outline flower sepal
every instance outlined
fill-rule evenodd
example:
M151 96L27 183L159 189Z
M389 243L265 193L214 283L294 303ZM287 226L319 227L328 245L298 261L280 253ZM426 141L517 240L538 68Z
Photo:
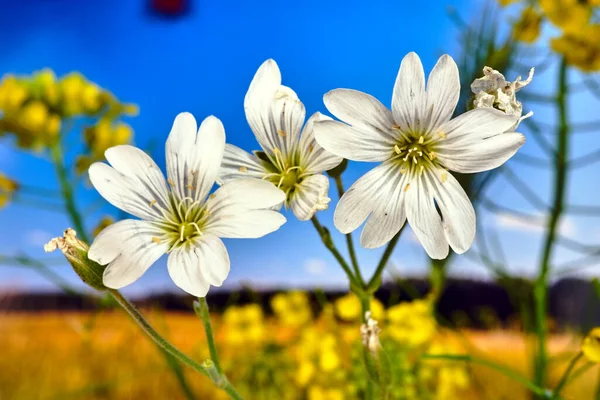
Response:
M104 291L108 289L103 283L103 276L105 267L93 261L88 258L89 245L76 237L76 231L70 228L64 231L63 237L58 237L53 239L48 243L44 245L45 252L52 252L58 249L62 251L74 270L84 283L99 291Z

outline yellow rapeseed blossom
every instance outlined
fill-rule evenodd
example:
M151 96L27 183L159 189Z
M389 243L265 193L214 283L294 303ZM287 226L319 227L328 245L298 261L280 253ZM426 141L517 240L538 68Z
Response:
M566 32L572 32L577 31L588 24L593 11L591 5L579 0L539 0L539 4L544 14L552 23Z
M225 341L232 346L240 346L255 345L261 343L265 338L265 329L262 310L258 304L250 304L243 306L231 306L223 313L223 323L222 328Z
M300 326L305 324L312 319L312 312L308 296L305 292L297 291L292 291L287 293L280 293L274 296L271 301L271 306L277 317L284 325L295 326Z
M84 109L81 100L82 93L86 85L85 78L79 73L75 72L67 75L60 81L60 88L63 103L62 106L63 111L66 116L70 116L82 113Z
M421 377L435 390L437 400L449 400L458 398L461 392L468 388L470 384L470 378L469 373L465 364L461 362L454 362L447 360L429 361L428 365L427 375ZM428 354L437 355L455 355L464 354L464 349L448 335L435 337L427 352Z
M596 327L591 330L585 338L581 346L581 350L584 355L588 361L595 363L600 363L600 327Z
M551 44L552 49L558 53L563 55L569 64L588 72L600 70L600 24L593 24L580 27L579 31L566 32L560 37L552 39Z
M33 73L32 80L32 91L37 92L38 96L51 107L56 107L60 100L60 93L56 81L56 77L53 71L48 68Z
M516 40L528 43L534 43L539 37L542 20L542 16L531 7L526 7L523 11L519 20L513 25L513 35Z
M421 300L416 300L399 304L388 309L387 315L388 321L388 325L384 331L388 333L390 337L402 344L409 346L419 346L429 342L436 332L437 323L433 315L433 309L430 299L423 299Z
M330 388L318 386L312 386L308 391L308 400L345 400L346 398L343 390L336 388Z
M10 201L14 193L18 190L19 186L18 183L12 180L0 172L0 208L5 207Z
M21 110L18 117L18 121L22 127L32 132L41 132L45 131L49 116L49 111L45 103L35 100L26 104Z
M20 81L12 74L5 75L0 83L0 110L5 114L10 114L18 110L27 99L29 94L29 90L26 84Z
M335 306L335 311L337 316L344 321L353 322L361 321L363 318L361 304L359 298L353 293L348 293L348 294L336 300L334 304ZM376 320L382 320L384 317L384 306L376 299L372 299L370 305L370 309L372 313L372 317Z

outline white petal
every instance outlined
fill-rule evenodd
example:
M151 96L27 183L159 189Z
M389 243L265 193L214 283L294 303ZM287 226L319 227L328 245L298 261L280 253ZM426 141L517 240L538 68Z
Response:
M314 123L320 121L331 120L331 118L316 111L308 120L305 125L300 138L299 148L300 164L306 173L314 174L323 172L332 169L341 163L342 158L331 153L322 148L315 139L314 134Z
M131 284L144 274L147 269L167 251L168 243L157 243L153 241L153 237L161 237L162 231L149 222L136 220L122 220L104 229L95 239L89 249L88 257L102 265L108 265L104 272L103 283L108 287L118 289Z
M218 211L211 215L204 227L205 233L222 238L259 238L277 230L286 222L286 218L280 213L272 210L249 210L244 208L233 206L227 207L218 209Z
M181 113L176 118L166 144L167 170L170 182L174 187L173 189L180 199L188 197L201 202L205 199L215 182L223 157L225 142L225 134L223 126L220 120L213 116L206 117L196 133L196 123L194 117L188 113Z
M250 85L244 101L244 107L247 120L258 141L269 157L273 157L273 152L276 148L286 157L291 156L298 142L298 138L305 118L305 108L291 88L281 85L281 74L275 61L270 59L264 62L257 71Z
M236 146L227 143L225 149L219 175L219 183L222 184L238 178L252 178L261 179L268 172L257 157L243 150Z
M395 122L404 130L408 130L421 131L423 123L422 118L425 112L422 108L425 103L425 78L423 68L417 53L411 52L402 59L401 65L395 83L392 100L392 111Z
M424 173L412 180L409 189L405 192L406 199L405 199L407 218L412 229L429 256L434 259L444 259L449 254L449 247L446 238L441 218L436 209L434 201L434 189L429 179L429 173Z
M515 116L511 116L493 108L477 108L460 115L439 127L439 133L446 138L437 142L439 146L450 149L461 146L466 143L470 143L485 139L508 131L518 120Z
M226 183L213 193L209 198L206 204L207 210L210 214L214 214L219 210L230 206L247 209L266 209L280 204L285 201L285 193L279 189L272 183L257 179L247 178L245 179L236 179Z
M339 231L345 234L356 230L365 220L371 212L375 209L378 199L382 194L382 190L386 183L400 172L396 164L385 163L376 167L357 180L344 194L339 201L334 214L334 224Z
M428 120L426 130L428 131L450 120L458 102L460 93L460 81L458 68L451 56L443 55L438 61L431 72L428 79L426 92Z
M197 297L203 297L207 295L210 285L220 287L228 275L230 268L230 261L226 248L220 239L211 235L204 235L199 239L190 247L184 247L174 250L169 254L168 261L168 268L169 274L176 285L188 293Z
M114 169L123 175L137 180L139 184L145 187L148 194L154 196L152 200L156 200L156 206L159 206L166 210L170 209L169 198L169 189L163 174L160 169L150 156L143 151L133 146L127 145L121 145L107 149L104 156Z
M451 174L442 169L430 172L429 180L434 191L434 197L442 215L442 223L447 241L455 252L461 254L468 250L471 246L475 237L476 225L476 216L471 202L461 185Z
M325 94L323 98L326 107L334 116L348 124L369 134L374 138L380 141L393 141L395 136L390 133L394 123L391 111L372 96L359 91L348 89L335 89Z
M372 132L369 132L360 128L355 128L338 121L322 121L314 123L315 138L321 147L338 156L356 161L380 162L389 159L392 155L395 142L381 136L374 136Z
M329 183L329 179L325 176L321 174L317 174L304 178L296 188L292 194L290 201L290 206L295 216L302 221L306 221L312 218L316 211L326 209L330 200L328 197Z
M360 239L362 248L377 248L387 243L397 234L404 224L406 220L405 206L404 205L405 189L408 179L406 174L401 174L397 168L395 174L390 176L382 189L382 195L378 200L372 213L369 217L362 231Z
M97 162L91 165L89 169L89 174L90 180L97 191L110 203L116 207L128 213L143 219L153 221L160 220L163 218L154 202L159 200L160 191L150 191L148 184L145 184L136 177L126 176L106 164Z
M437 158L442 165L450 170L465 173L475 173L489 170L500 166L513 156L516 152L525 142L525 136L519 133L512 133L501 134L482 140L476 140L470 143L464 141L461 146L456 145L436 151Z

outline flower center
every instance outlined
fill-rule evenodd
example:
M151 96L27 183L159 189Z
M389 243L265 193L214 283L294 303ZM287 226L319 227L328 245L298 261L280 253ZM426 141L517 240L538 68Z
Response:
M181 247L185 245L192 244L194 240L203 235L202 229L208 215L205 208L199 201L195 201L190 197L179 200L172 194L171 199L172 213L163 212L164 221L157 223L162 229L164 233L161 237L153 237L152 240L157 243L165 241L169 243L170 247L169 251L175 248Z
M401 132L401 137L399 143L394 146L395 155L391 158L397 161L401 166L401 173L420 174L427 168L435 167L437 165L436 156L433 150L434 144L434 139L428 139L423 135L416 133L409 133Z

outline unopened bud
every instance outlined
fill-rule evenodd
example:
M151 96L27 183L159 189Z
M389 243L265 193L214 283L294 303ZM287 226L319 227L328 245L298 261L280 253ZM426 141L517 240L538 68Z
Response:
M52 252L57 249L61 250L75 271L83 282L96 289L102 291L107 289L103 283L103 275L105 267L93 261L88 258L89 245L77 238L75 230L68 228L64 233L63 237L58 237L53 239L48 243L44 245L45 252Z

